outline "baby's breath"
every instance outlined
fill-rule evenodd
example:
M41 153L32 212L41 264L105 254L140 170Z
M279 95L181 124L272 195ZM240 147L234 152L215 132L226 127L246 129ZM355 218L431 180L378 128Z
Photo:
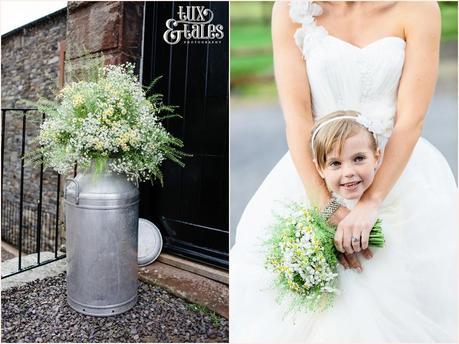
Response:
M94 159L108 165L112 171L125 175L132 181L162 179L160 167L164 160L169 159L183 166L181 159L185 154L178 149L184 146L182 141L169 134L159 121L158 115L165 112L172 113L173 108L162 103L162 96L157 94L147 98L144 90L134 73L134 64L127 63L123 65L109 65L99 69L99 80L72 82L62 89L58 95L58 103L42 100L38 102L38 109L48 115L42 125L38 140L40 147L33 155L33 160L43 162L46 167L50 167L63 174L72 170L77 161L79 168L86 169Z

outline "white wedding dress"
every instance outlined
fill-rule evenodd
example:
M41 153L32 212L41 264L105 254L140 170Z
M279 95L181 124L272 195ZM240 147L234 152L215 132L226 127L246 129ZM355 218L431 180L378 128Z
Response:
M273 220L273 212L282 212L282 202L295 201L308 202L289 153L282 158L264 181L247 206L237 228L236 244L230 252L230 341L235 343L244 342L353 342L456 342L457 322L457 270L456 266L457 222L457 188L451 170L441 153L424 138L420 138L405 170L381 206L379 215L386 240L385 248L373 249L374 257L367 262L362 256L363 273L339 267L341 292L331 309L320 313L288 312L288 300L278 303L278 294L273 287L274 274L264 268L265 248L262 243L267 237L268 229ZM404 63L405 41L397 37L387 37L360 48L328 34L324 28L316 25L314 17L322 12L319 5L304 1L290 3L290 14L293 20L302 24L294 37L305 58L311 91L313 115L318 118L336 110L357 110L385 129L388 137L394 124L398 87Z

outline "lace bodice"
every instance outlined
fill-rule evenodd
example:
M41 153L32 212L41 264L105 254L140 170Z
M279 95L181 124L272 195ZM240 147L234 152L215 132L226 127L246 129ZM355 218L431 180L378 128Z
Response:
M358 111L375 123L377 127L382 128L380 142L383 147L393 127L396 110L397 91L404 63L405 51L405 41L399 37L391 36L373 42L365 47L361 48L328 34L325 28L316 24L315 17L322 13L322 9L318 4L305 0L301 1L293 0L290 4L290 15L293 21L303 25L295 33L294 38L304 57L310 86L313 116L317 118L338 110L351 110Z

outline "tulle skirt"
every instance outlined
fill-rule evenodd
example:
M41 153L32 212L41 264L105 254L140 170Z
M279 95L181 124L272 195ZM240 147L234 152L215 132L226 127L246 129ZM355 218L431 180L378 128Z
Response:
M457 342L457 336L457 229L457 187L450 168L441 153L425 139L420 138L409 162L402 175L381 206L379 215L386 241L384 249L372 249L374 257L367 261L360 255L363 273L339 268L339 288L341 292L337 297L332 308L318 313L309 313L302 311L291 311L288 297L280 301L273 283L275 275L264 268L266 248L263 244L273 219L273 213L283 213L283 204L292 201L300 201L308 203L289 153L282 158L268 176L248 204L238 225L236 243L230 252L230 342L236 342L441 342Z

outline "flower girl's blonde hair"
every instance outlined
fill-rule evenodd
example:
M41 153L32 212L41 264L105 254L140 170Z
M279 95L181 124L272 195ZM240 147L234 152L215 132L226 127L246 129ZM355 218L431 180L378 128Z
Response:
M315 160L320 168L325 168L327 156L337 146L339 154L345 142L345 140L357 134L360 130L364 129L368 134L371 140L372 149L376 152L378 147L376 140L370 131L354 119L349 117L356 117L360 114L355 111L336 111L325 116L316 121L311 132L311 146L313 159ZM339 117L344 117L346 118L339 119Z

